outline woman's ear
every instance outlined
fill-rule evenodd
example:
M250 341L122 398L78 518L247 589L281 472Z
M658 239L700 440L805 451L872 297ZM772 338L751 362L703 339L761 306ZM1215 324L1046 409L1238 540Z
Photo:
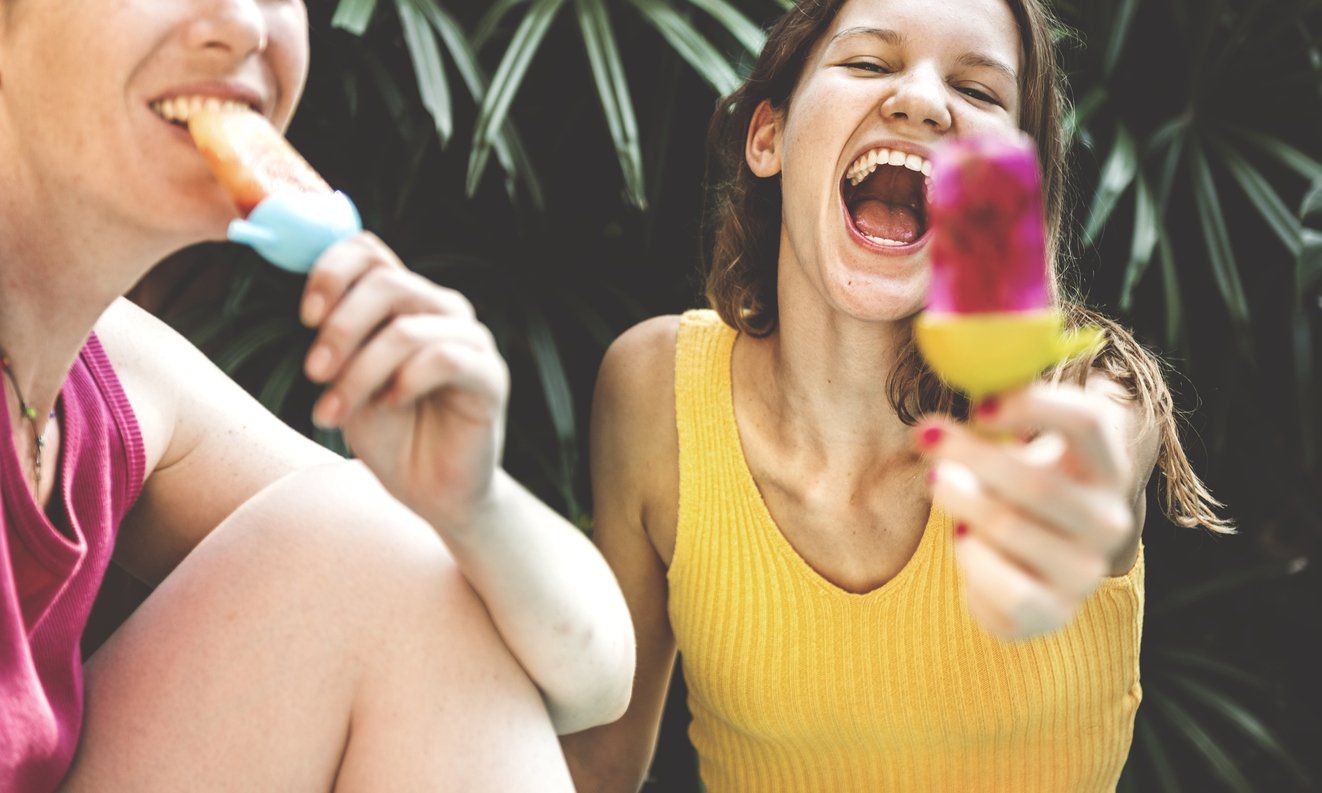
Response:
M774 108L768 100L763 100L756 108L750 121L746 144L745 156L748 166L756 176L765 178L778 174L781 170L780 152L783 114Z

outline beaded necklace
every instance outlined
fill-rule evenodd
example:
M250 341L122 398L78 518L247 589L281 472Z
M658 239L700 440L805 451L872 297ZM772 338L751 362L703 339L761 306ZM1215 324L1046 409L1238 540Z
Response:
M40 499L41 469L45 430L38 431L36 420L38 415L36 409L28 405L20 389L15 376L12 371L10 358L0 348L0 367L8 377L14 389L20 403L20 413L30 424L34 440L34 457L33 461L34 479L34 490ZM51 409L49 419L55 419L55 410Z

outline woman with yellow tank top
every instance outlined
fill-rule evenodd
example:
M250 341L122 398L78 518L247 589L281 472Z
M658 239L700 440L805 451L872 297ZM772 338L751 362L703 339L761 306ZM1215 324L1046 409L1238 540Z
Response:
M1161 366L1123 327L1055 293L1071 324L1090 322L1108 329L1105 347L1028 387L971 408L933 376L915 353L910 327L930 284L923 182L930 149L944 138L1027 131L1042 158L1053 276L1065 190L1061 130L1064 101L1051 35L1053 21L1040 0L801 0L773 28L749 79L717 107L709 142L729 178L715 187L714 244L706 288L711 309L650 320L623 335L606 354L595 396L591 447L597 542L625 589L639 642L632 704L621 721L562 739L579 791L637 791L647 771L676 654L682 657L701 776L709 793L892 791L1080 792L1113 791L1124 764L1141 695L1138 664L1143 609L1145 488L1155 466L1166 476L1168 510L1178 523L1229 531L1180 449Z

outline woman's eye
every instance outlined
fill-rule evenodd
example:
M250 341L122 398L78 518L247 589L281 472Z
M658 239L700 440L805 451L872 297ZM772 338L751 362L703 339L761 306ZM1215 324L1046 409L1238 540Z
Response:
M891 72L888 68L879 64L868 62L853 62L845 64L846 68L858 69L871 72L884 74Z
M994 104L998 104L995 99L983 92L969 88L961 88L960 91L973 98L982 101Z

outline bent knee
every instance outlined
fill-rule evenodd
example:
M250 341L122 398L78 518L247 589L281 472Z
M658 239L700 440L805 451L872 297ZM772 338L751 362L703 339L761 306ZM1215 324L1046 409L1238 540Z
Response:
M218 577L242 589L245 601L259 600L328 611L345 620L359 619L369 626L426 603L429 610L458 619L486 619L485 611L458 569L446 546L430 526L389 494L362 464L350 461L339 461L295 471L269 486L236 510L195 550L186 564L219 565L229 573Z

